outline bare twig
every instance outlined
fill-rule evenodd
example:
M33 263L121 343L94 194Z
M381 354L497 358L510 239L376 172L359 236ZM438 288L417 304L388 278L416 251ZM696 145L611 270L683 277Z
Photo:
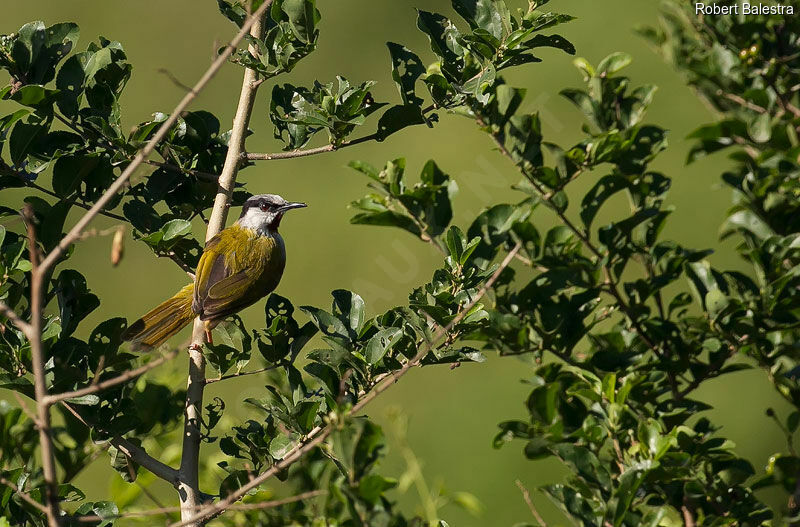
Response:
M123 437L119 436L114 436L107 441L116 448L132 461L144 467L158 477L168 482L174 486L177 484L178 476L178 471L172 468L151 456L142 448L132 443ZM85 420L70 404L65 401L60 401L60 405L81 423L85 426L90 429L94 428L102 432L101 428L92 425Z
M768 111L766 109L758 105L747 100L740 96L731 93L727 93L722 90L718 90L717 95L727 99L740 105L744 107L757 112L758 113L765 113Z
M197 318L194 322L191 344L189 348L189 368L186 398L184 408L184 426L179 484L178 488L181 504L181 519L187 523L198 527L204 522L190 520L204 500L198 486L199 457L202 434L201 429L203 392L206 384L205 369L206 365L202 347L206 340L204 323ZM247 68L244 73L239 100L233 123L224 165L218 180L218 188L206 233L206 242L212 238L224 228L247 134L250 119L258 87L255 83L258 77L257 71ZM272 4L272 0L266 0L250 18L252 25L248 28L252 37L261 38L264 30L263 22L265 10ZM250 46L250 52L256 56L259 52L254 46Z
M191 92L192 88L184 84L171 72L165 68L160 68L155 71L161 74L165 75L174 85L186 92Z
M39 256L34 223L35 217L31 206L27 205L23 211L27 226L29 257L32 266L31 277L31 292L30 301L31 313L30 328L28 339L30 343L38 426L42 466L45 483L45 502L49 527L59 527L59 520L60 512L58 500L54 452L50 424L50 417L49 406L47 402L48 392L46 376L44 352L41 338L42 330L41 326L43 306L43 289L44 275L40 267Z
M529 491L518 478L515 482L518 487L522 493L524 499L530 511L539 525L541 527L547 527L547 524L536 508L531 498Z
M38 422L38 418L33 410L30 409L18 391L12 391L13 394L19 405L22 410L26 415L34 424L38 429L39 425Z
M688 498L684 497L684 502L681 508L682 513L684 521L684 527L695 527L695 522L694 517L690 508L690 503Z
M5 169L3 173L11 175L17 178L27 187L32 188L47 195L60 200L64 198L53 191L39 185L32 181L31 181L22 174L8 166L0 159L0 168ZM99 210L98 214L120 221L127 221L127 219L122 216L115 213L104 210ZM68 204L77 206L86 210L90 210L92 206L77 200L73 200L65 202Z
M207 172L205 172L193 169L186 169L169 163L152 160L148 160L144 163L167 170L183 174L190 174L202 179L209 181L218 181L219 175Z
M45 399L46 403L51 405L58 402L99 392L111 387L130 381L172 359L178 355L179 350L175 349L164 355L163 356L135 369L127 371L115 377L95 383L87 387L72 391L51 395Z
M318 147L307 149L301 149L289 151L273 153L242 153L242 161L265 161L300 158L339 150L349 147L380 139L380 133L374 133L349 141L345 141L338 145L330 144ZM427 114L435 109L435 105L431 105L421 110L423 115Z
M31 334L31 326L20 317L17 314L17 313L6 304L0 300L0 315L4 316L29 338Z
M327 491L321 490L316 490L303 493L293 496L281 499L255 503L239 504L235 504L230 507L230 510L244 511L257 510L262 510L274 508L327 494ZM71 519L81 522L94 522L102 520L118 519L172 514L181 510L180 507L160 507L160 508L124 513L112 516L107 516L101 517L94 515L74 517Z
M265 367L254 370L225 375L220 377L206 379L205 384L210 384L218 382L235 378L257 374L272 370L277 368L281 366L281 364L275 364L270 366Z
M218 503L209 505L194 515L179 522L173 523L168 527L182 527L205 521L222 513L247 493L290 466L324 441L339 424L332 422L324 427L316 427L307 435L305 440L294 447L278 462L263 473L253 478L246 484L231 493ZM474 306L494 284L502 272L511 262L522 246L518 243L506 256L497 269L470 302L466 304L447 326L441 328L422 348L418 353L401 368L395 372L388 374L374 384L371 390L364 394L344 417L352 416L358 413L370 402L393 385L414 367L419 365L424 357L433 349L435 343L443 337L464 318Z
M34 500L29 494L25 492L12 482L4 477L0 476L0 484L4 485L12 489L16 495L35 508L44 514L48 514L48 509L40 503Z

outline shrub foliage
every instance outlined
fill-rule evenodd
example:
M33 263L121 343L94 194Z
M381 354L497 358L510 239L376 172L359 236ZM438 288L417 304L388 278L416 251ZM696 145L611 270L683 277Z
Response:
M526 90L506 83L503 71L540 63L543 47L575 54L573 45L553 29L572 17L550 11L544 0L515 11L502 0L452 0L457 19L418 9L417 23L431 47L418 50L388 42L397 101L374 102L368 82L322 81L307 87L277 82L271 90L269 119L286 152L227 160L231 135L209 111L183 112L156 145L150 172L115 191L98 212L132 229L134 239L189 271L197 264L204 239L192 231L192 221L214 213L218 174L277 157L311 155L387 138L403 129L421 136L444 117L481 129L491 147L520 175L512 203L490 203L469 225L452 222L457 183L432 159L416 179L402 158L382 163L352 162L371 190L353 203L352 223L401 229L442 256L429 281L410 291L407 303L372 317L358 292L334 290L330 307L298 306L275 293L266 300L264 327L248 329L236 316L216 330L219 338L202 352L211 368L206 384L259 373L264 387L260 398L247 399L253 415L240 423L224 415L224 400L206 401L191 426L216 454L205 457L192 475L173 468L184 418L185 382L150 368L176 355L136 354L120 341L128 321L114 317L88 329L82 321L102 304L91 288L92 279L69 267L80 242L62 244L71 210L93 208L170 117L161 111L129 132L122 130L120 98L133 71L121 43L102 38L81 46L77 24L32 22L0 38L0 66L11 78L0 94L13 113L0 117L0 189L29 189L25 202L0 206L0 386L19 398L0 403L0 525L100 525L149 523L140 493L159 478L204 490L188 517L192 525L214 520L231 525L447 526L435 506L419 518L400 513L391 492L399 481L380 471L386 433L359 411L413 367L484 361L487 353L528 358L530 391L524 416L503 409L494 447L518 443L526 459L556 458L570 470L564 480L540 487L577 526L768 525L797 521L800 462L792 443L800 421L797 332L800 307L798 204L800 97L800 19L785 16L699 17L677 0L665 4L662 25L642 32L719 116L693 133L689 161L726 149L733 164L721 180L733 189L734 203L723 223L722 237L734 237L747 272L714 268L709 251L662 237L673 210L664 204L672 179L650 167L668 146L666 130L646 120L656 87L635 84L621 73L632 59L620 52L594 64L575 58L576 85L561 92L584 115L579 142L568 146L546 141L538 115L523 111ZM711 408L697 392L708 381L756 366L796 410L773 418L788 447L767 460L742 458L705 412ZM314 0L267 1L262 34L249 34L228 61L254 73L260 81L285 76L317 46L321 14ZM101 454L124 480L105 501L90 501L71 481ZM241 28L263 3L218 0L221 14ZM47 442L58 469L54 481L34 451ZM58 257L44 272L37 308L35 268L50 253ZM785 506L774 509L762 502L762 488L783 494ZM51 428L25 410L30 404L55 416ZM578 178L592 181L585 195L570 191ZM231 205L241 204L248 191L238 184ZM621 195L629 207L609 207ZM34 376L39 358L46 376Z

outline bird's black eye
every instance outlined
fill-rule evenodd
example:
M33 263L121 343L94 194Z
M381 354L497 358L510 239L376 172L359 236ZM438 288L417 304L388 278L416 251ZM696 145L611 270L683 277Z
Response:
M266 201L262 200L258 202L258 205L260 210L264 212L267 212L269 209L269 205Z

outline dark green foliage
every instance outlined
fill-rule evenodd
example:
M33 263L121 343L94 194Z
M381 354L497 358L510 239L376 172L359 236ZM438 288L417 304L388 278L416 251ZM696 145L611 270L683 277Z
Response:
M266 78L274 77L279 74L291 71L297 62L313 51L316 47L319 34L317 27L321 18L316 6L316 0L274 0L268 11L268 18L265 27L263 40L248 35L245 40L251 46L257 50L257 57L248 50L236 50L231 60L240 65L255 70ZM224 16L241 27L247 15L247 11L241 1L217 0L220 10ZM253 2L252 9L256 9L262 1Z
M370 81L357 86L351 86L347 80L337 76L337 81L325 84L315 83L313 89L298 88L288 84L281 86L277 85L273 88L270 117L275 126L275 137L286 142L286 150L301 148L307 144L313 135L320 130L327 130L330 144L338 145L373 112L380 108L384 104L377 104L372 100L369 89L375 83Z
M442 235L452 219L451 199L457 194L458 186L431 160L425 165L420 176L421 182L409 189L403 180L405 169L405 159L397 159L386 164L383 170L379 171L368 163L355 161L350 163L350 167L364 174L374 181L370 186L381 193L371 194L350 205L362 211L351 219L351 223L400 227L426 241Z
M503 69L538 62L537 47L553 47L574 55L574 47L560 35L543 33L572 17L542 10L545 0L513 13L504 0L452 0L459 22L419 9L416 24L431 44L432 65L400 43L387 43L399 102L382 112L375 132L352 139L356 129L381 107L370 95L371 81L352 86L345 78L307 88L284 83L273 86L269 119L289 152L305 147L317 132L327 131L329 146L298 154L320 153L370 140L383 140L408 126L438 122L433 110L469 117L519 174L518 199L490 204L462 228L452 223L457 184L432 160L424 165L418 184L408 185L402 156L379 169L363 161L349 165L369 178L370 195L352 203L355 224L398 227L441 251L442 261L428 282L410 291L407 304L373 315L358 293L337 288L330 308L300 306L273 293L266 301L264 327L250 330L236 315L218 326L203 353L216 375L207 384L259 373L265 390L244 401L253 414L240 423L225 413L230 400L206 399L194 425L217 467L207 460L200 480L209 501L230 495L258 474L273 469L286 495L322 491L301 501L226 515L214 521L232 525L448 527L435 510L424 518L406 519L394 506L396 479L381 473L385 433L361 413L361 405L416 364L429 366L484 360L487 353L524 356L531 367L525 415L500 423L494 446L518 442L526 459L556 458L569 470L566 478L540 487L576 526L765 525L797 521L797 484L800 462L792 443L800 422L798 205L799 21L786 17L693 17L690 8L672 1L661 28L642 30L722 116L690 135L695 142L689 161L730 147L732 169L721 177L737 196L721 234L735 239L751 273L715 269L708 250L689 248L660 234L673 211L664 204L672 179L650 167L667 145L667 131L643 120L656 88L636 85L620 74L631 58L616 52L595 65L575 59L584 84L560 92L587 119L577 144L560 146L546 140L537 114L522 112L526 90L505 83ZM32 23L0 39L0 66L12 79L0 96L19 105L0 120L0 190L24 187L44 195L24 198L39 248L46 255L60 242L71 210L93 206L168 116L160 112L128 132L121 130L121 96L133 70L120 43L103 38L77 53L77 25ZM61 479L57 488L66 525L83 525L76 516L95 515L90 525L110 525L136 497L119 490L112 501L90 502L71 482L102 449L122 481L148 487L154 476L125 453L131 447L169 455L183 416L184 380L150 374L54 405L53 445ZM190 270L203 250L192 228L212 205L231 137L214 114L199 110L184 113L156 147L156 168L116 194L103 213L131 225L135 239ZM84 320L103 306L87 277L67 266L76 245L66 252L44 282L43 346L49 392L60 393L91 386L153 360L153 356L133 354L121 341L128 322L112 317L90 329ZM743 458L704 412L710 409L698 390L708 380L754 366L764 369L777 391L798 409L783 417L767 410L788 446L769 460ZM320 15L314 0L273 0L261 39L249 37L230 61L255 70L260 82L290 71L318 45ZM34 447L39 433L21 409L0 402L0 475L38 502L44 502L44 478ZM0 210L0 300L25 320L30 319L31 259L16 203ZM9 317L0 316L0 387L32 399L30 342ZM45 525L43 514L0 482L0 512L13 525ZM222 14L238 26L263 2L217 1ZM754 492L765 488L786 497L787 508L771 509ZM287 468L274 469L324 431L324 440ZM570 204L566 189L578 178L586 180L586 193ZM274 497L262 486L243 498L257 504ZM247 193L237 188L232 205L241 204ZM542 214L550 214L556 226L543 227Z

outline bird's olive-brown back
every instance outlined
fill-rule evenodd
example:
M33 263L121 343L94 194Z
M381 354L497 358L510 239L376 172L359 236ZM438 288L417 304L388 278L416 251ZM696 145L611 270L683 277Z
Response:
M274 290L280 281L285 265L286 257L283 241L277 232L265 236L235 224L218 234L207 243L197 268L193 302L192 307L202 320L218 321L254 303Z

